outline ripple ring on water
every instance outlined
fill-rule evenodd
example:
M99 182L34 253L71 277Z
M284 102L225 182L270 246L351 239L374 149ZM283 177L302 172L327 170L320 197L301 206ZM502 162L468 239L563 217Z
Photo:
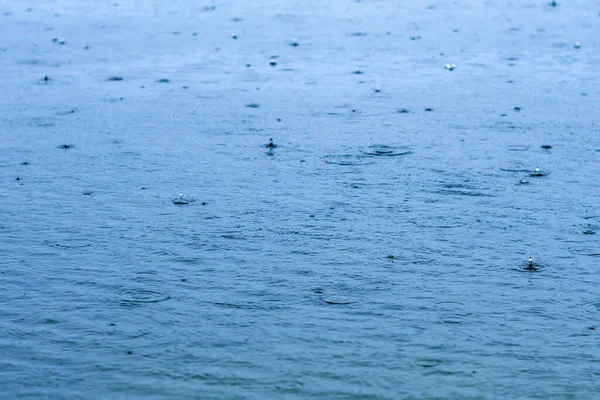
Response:
M139 289L126 289L119 292L120 302L124 305L135 305L152 303L163 302L172 298L167 294L157 292L149 290Z

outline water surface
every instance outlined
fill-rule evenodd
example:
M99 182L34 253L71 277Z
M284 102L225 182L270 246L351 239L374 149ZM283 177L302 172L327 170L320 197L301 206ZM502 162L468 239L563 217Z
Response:
M291 399L506 398L594 398L600 390L600 279L597 272L600 255L598 80L600 21L595 2L472 2L461 4L377 0L321 2L145 2L141 5L38 0L0 3L0 81L2 85L0 131L0 398L287 398ZM537 271L525 271L528 256L533 256ZM173 204L182 191L189 204ZM538 166L545 176L530 176Z

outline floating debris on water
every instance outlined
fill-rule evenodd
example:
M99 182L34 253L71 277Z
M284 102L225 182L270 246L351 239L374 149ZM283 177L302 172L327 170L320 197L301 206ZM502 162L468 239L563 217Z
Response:
M444 68L448 70L448 71L452 71L456 69L456 65L453 63L447 63L449 64L445 64Z

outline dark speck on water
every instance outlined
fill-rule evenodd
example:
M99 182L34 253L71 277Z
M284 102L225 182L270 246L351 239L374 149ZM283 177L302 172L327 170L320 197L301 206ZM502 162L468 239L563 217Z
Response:
M340 0L154 1L0 0L0 110L0 174L3 180L0 200L0 398L47 399L376 399L597 399L600 392L600 275L599 138L598 3L591 1L448 1Z

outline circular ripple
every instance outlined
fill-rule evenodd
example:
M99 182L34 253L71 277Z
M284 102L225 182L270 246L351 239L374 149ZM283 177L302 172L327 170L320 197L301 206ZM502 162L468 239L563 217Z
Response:
M149 290L139 289L127 289L119 292L120 302L124 305L133 305L153 303L161 302L169 300L171 297L167 294L157 292Z
M357 166L364 165L373 164L374 161L366 160L362 157L353 155L329 155L325 157L325 162L328 164L333 164L345 166Z
M416 221L411 221L414 225L425 228L433 228L444 229L455 228L463 226L467 223L456 217L446 216L447 217L439 218L423 219Z
M510 151L525 151L529 150L530 146L522 145L509 145L505 146L505 148Z
M428 358L423 358L416 361L417 365L418 365L424 368L430 368L438 366L442 361L438 359Z
M188 205L195 202L196 200L189 198L181 197L177 197L172 200L172 203L176 205Z
M48 246L60 248L69 249L83 248L93 246L88 239L66 239L59 242L54 242L47 240L44 241Z
M600 257L600 248L596 247L580 246L575 246L568 249L572 254L589 256L594 257Z
M458 324L463 323L465 319L468 315L464 310L465 307L463 303L455 301L444 301L436 303L436 307L439 313L439 317L441 322L447 324Z
M326 304L333 305L348 305L356 302L358 300L354 297L346 296L330 296L323 298L323 300Z
M515 270L521 272L529 272L527 273L536 272L540 272L550 267L546 264L533 262L533 269L530 267L528 262L524 262L520 264L519 268L512 268Z
M363 150L362 152L367 155L372 156L396 156L409 155L413 152L404 148L398 148L393 146L381 145L373 145L368 147L368 150Z

